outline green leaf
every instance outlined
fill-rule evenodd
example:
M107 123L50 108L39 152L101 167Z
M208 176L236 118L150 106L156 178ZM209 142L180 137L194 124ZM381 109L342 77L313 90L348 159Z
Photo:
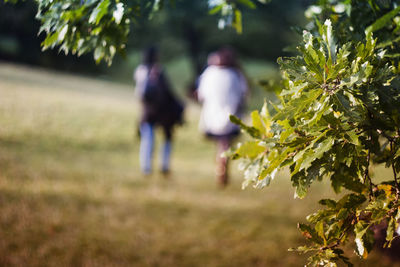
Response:
M284 131L281 133L280 142L285 142L288 137L295 132L295 128L291 126L288 120L287 119L282 121L278 120L277 123L283 127Z
M400 157L400 149L398 149L395 154L394 159L396 159Z
M367 36L371 34L373 32L375 32L379 30L388 25L391 21L400 11L400 6L398 6L398 7L394 9L387 13L383 16L378 19L372 24L366 28L365 33Z
M332 24L330 20L326 20L323 26L322 33L322 37L327 47L329 55L329 59L328 64L331 65L331 64L336 62L336 42L333 33Z
M367 257L369 252L368 249L368 233L370 225L362 221L359 221L355 226L354 230L356 235L355 241L356 245L356 251L359 256L365 258Z
M357 236L355 240L356 246L356 251L359 256L365 259L367 258L373 247L374 241L374 235L373 231L369 229L365 229L364 235L360 236L357 234L356 233Z
M113 12L113 16L115 20L116 23L119 24L121 23L122 18L124 14L124 4L122 3L117 3L116 8Z
M218 5L217 5L210 10L209 13L210 15L214 15L221 11L224 5L222 4Z
M364 203L366 201L366 197L362 194L356 194L352 193L343 197L338 203L338 204L347 209L351 209L354 210Z
M293 171L292 170L291 175L295 175L299 171L309 167L314 160L319 159L314 157L315 155L314 151L313 150L315 145L319 143L320 140L324 138L329 130L326 130L319 135L320 136L314 137L314 138L307 147L301 150L295 155L293 159L295 163L295 167ZM319 146L317 147L319 152L318 156L320 157L325 151L323 150L331 148L333 144L331 137L327 139L323 146Z
M67 24L63 26L59 32L58 38L57 42L62 42L64 39L68 31L68 24Z
M103 59L103 58L105 54L105 51L103 47L97 47L94 52L94 58L97 64L98 63Z
M348 140L353 144L357 146L360 145L359 137L358 133L354 130L350 131L347 131L346 134L348 136Z
M237 2L249 8L254 9L256 8L256 5L250 0L237 0Z
M258 111L256 110L251 113L252 123L253 127L257 129L261 134L266 135L268 131L265 126L263 120L260 115Z
M110 0L100 0L100 2L96 7L91 14L89 18L89 23L98 25L100 21L108 12L108 8L110 4ZM95 57L96 59L96 56Z
M268 159L270 162L267 168L262 171L260 175L259 179L263 179L264 178L268 175L272 173L275 169L278 169L281 164L285 161L289 153L290 153L295 149L291 148L286 148L286 149L280 152L279 155L270 157Z
M315 226L315 229L319 237L321 237L324 241L324 245L326 245L325 231L324 226L324 221L320 220L322 221L318 221Z
M303 236L312 241L321 245L325 244L324 243L323 239L319 236L317 232L313 228L306 224L303 224L299 223L298 226L298 228L301 232Z
M389 247L390 248L395 234L398 227L398 224L395 218L394 217L390 217L388 224L387 231L386 230L386 235L387 247Z
M239 154L239 156L246 158L250 158L252 159L258 157L261 153L265 151L267 149L264 147L259 145L259 142L255 141L250 141L242 144L239 147L236 151L237 154Z
M327 95L323 95L319 100L319 103L318 103L316 108L314 108L314 112L315 112L312 118L305 122L307 124L310 126L312 126L317 123L319 122L319 121L325 113L329 110L330 107L329 102L330 104L330 99Z
M44 50L50 47L54 47L57 43L59 38L58 39L59 33L57 30L55 33L48 35L47 35L45 39L42 43L43 49Z
M252 137L256 138L260 138L261 136L260 131L254 127L250 127L246 125L237 117L233 115L229 115L231 116L229 117L231 122L237 125L242 129L252 136Z
M242 19L242 14L240 10L236 9L234 11L234 20L232 26L236 29L237 33L241 34L243 32Z
M393 39L390 39L380 43L377 46L377 48L383 48L393 45L398 42L400 42L400 36Z
M336 208L336 201L329 199L321 199L318 203L321 205L328 206L326 207L332 208Z
M313 149L314 155L314 160L317 159L321 158L325 152L326 153L329 149L330 150L334 144L334 139L331 137L327 137L326 139L319 143L315 149Z

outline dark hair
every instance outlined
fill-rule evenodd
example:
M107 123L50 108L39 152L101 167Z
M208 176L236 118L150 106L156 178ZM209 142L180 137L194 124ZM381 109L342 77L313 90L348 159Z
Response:
M145 50L143 54L143 63L147 65L152 65L157 62L158 56L158 51L156 47L155 46L151 46L146 49Z
M224 46L226 47L223 47L218 50L218 54L220 59L220 63L218 63L222 66L231 67L238 67L237 59L236 58L236 54L233 48L228 46Z

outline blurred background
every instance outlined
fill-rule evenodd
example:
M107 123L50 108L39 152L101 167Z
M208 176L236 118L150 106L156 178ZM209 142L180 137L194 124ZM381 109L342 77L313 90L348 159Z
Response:
M151 20L144 19L136 22L132 30L125 57L117 56L111 68L103 64L96 65L91 54L80 57L62 54L55 50L41 52L40 44L45 36L38 34L39 24L35 19L35 1L20 1L15 5L0 3L0 266L295 266L304 265L306 256L288 252L288 248L300 245L305 241L296 228L297 222L305 222L305 215L316 210L319 198L331 196L329 185L322 183L314 185L315 189L305 200L295 200L287 173L278 174L270 188L262 190L241 189L242 175L235 161L230 168L232 182L225 190L217 189L215 178L215 147L198 132L199 106L186 100L185 124L176 130L170 180L157 173L149 177L143 177L139 171L138 104L134 98L132 76L133 69L140 63L142 49L151 43L159 45L161 52L161 59L176 92L184 99L188 86L204 66L207 54L223 45L230 45L236 49L243 67L252 85L252 98L248 109L260 108L265 98L270 99L274 96L264 91L257 83L261 80L268 81L278 75L276 57L288 55L300 36L291 27L304 25L304 9L311 1L301 0L286 0L258 6L256 10L246 10L243 15L244 32L240 36L232 29L218 30L216 17L208 15L206 1L178 1L175 8L167 7ZM356 266L395 266L379 254L371 254L369 261L361 263L353 256ZM353 247L347 247L347 253L352 256Z
M128 84L132 84L132 71L140 62L142 49L150 44L157 44L160 48L161 60L165 65L177 91L183 94L187 86L202 71L208 53L217 49L223 45L229 45L235 48L247 73L254 82L253 87L257 87L256 80L261 78L266 79L277 74L276 58L288 54L284 48L290 48L299 39L299 35L292 29L292 25L304 25L304 10L311 0L289 0L287 1L274 1L267 5L258 4L257 10L246 9L243 15L244 30L242 34L237 34L235 30L228 27L222 31L218 29L218 16L208 15L208 6L207 1L177 1L175 7L167 6L150 20L146 18L140 19L134 23L129 39L125 56L117 56L111 68L104 63L96 65L90 54L79 57L58 53L57 49L42 52L40 45L44 38L44 34L38 34L40 25L35 19L36 5L33 1L21 1L15 5L0 3L0 60L10 61L72 73L87 75ZM254 99L260 99L257 93Z

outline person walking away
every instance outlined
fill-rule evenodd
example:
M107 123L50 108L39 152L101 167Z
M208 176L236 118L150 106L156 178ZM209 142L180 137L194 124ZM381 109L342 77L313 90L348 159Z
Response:
M222 152L226 151L231 144L233 139L239 134L240 130L238 126L232 123L229 118L231 114L242 118L245 101L248 90L247 82L237 63L235 54L233 50L229 48L224 48L214 53L210 54L208 61L209 65L202 74L199 79L199 85L197 94L198 98L202 105L199 128L210 138L216 142L217 147L216 174L218 183L222 186L226 186L228 182L228 159L221 156Z
M162 143L160 169L163 174L168 174L170 170L170 161L172 145L173 128L177 124L182 124L183 109L183 105L173 94L166 75L158 61L158 50L154 47L147 48L143 55L143 62L138 66L134 72L134 78L136 85L136 93L141 103L140 136L140 167L143 174L150 174L152 171L152 166L154 146L155 131L156 127L162 128L164 135L164 142Z

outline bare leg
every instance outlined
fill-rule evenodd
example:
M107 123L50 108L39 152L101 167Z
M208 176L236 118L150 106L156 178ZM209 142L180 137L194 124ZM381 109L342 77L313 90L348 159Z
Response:
M216 170L217 182L222 186L226 186L228 183L229 178L228 177L228 160L226 157L222 157L221 154L229 148L230 144L230 140L227 138L222 138L224 139L219 139L217 142L217 152L216 165L217 163Z

